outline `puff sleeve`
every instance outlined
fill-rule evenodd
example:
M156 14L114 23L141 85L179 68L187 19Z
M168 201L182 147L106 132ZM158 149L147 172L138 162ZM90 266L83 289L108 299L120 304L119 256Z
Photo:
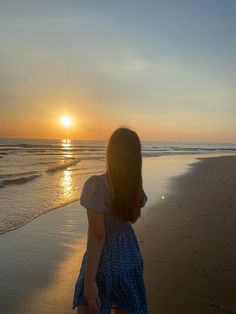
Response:
M141 208L145 206L147 201L148 201L148 199L146 194L143 190L143 198L141 204Z
M91 209L98 212L104 212L109 209L106 205L105 199L106 195L103 182L99 176L93 175L86 180L83 187L80 199L80 204L84 207L88 209Z

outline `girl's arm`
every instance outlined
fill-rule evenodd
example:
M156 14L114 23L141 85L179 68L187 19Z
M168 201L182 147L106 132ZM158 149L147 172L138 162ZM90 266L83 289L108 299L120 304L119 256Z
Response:
M97 212L91 209L87 209L88 225L87 250L87 258L85 275L85 279L84 294L87 300L89 305L95 313L99 313L100 300L99 298L98 291L96 283L96 278L97 270L103 246L105 239L105 231L104 214L101 212Z

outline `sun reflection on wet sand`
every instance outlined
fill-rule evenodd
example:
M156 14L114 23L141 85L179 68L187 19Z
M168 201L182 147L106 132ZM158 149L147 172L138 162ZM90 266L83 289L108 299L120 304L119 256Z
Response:
M28 307L19 313L22 313L28 314L33 313L39 314L43 313L47 314L56 312L59 313L69 313L73 310L71 310L74 287L79 271L80 266L82 259L86 246L86 242L85 238L75 242L67 245L68 252L57 265L54 273L51 278L51 282L38 291L26 302L27 306ZM60 308L57 307L60 305Z

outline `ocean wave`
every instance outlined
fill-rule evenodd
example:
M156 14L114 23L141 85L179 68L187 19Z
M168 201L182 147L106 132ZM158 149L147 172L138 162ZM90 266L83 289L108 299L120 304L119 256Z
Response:
M29 172L16 173L6 174L2 174L1 173L0 178L4 179L0 181L0 188L2 188L8 185L20 184L24 184L37 178L41 176L43 174L36 171L33 171ZM49 173L54 173L54 172L67 169L68 167L76 165L80 160L79 158L69 158L67 159L62 161L52 167L48 168L45 172L51 174Z
M18 147L27 148L42 147L47 147L49 148L57 146L58 145L50 144L29 144L24 143L20 144L17 144L14 146Z
M149 152L148 152L142 152L142 156L145 157L158 157L162 155L164 155L156 152L153 153Z
M171 147L169 148L173 150L174 151L183 151L183 152L187 151L191 151L195 152L202 151L206 152L211 151L218 151L222 152L227 151L236 151L236 148L219 147Z
M105 152L105 150L104 149L90 148L55 148L51 149L45 148L38 149L39 148L35 149L29 149L23 151L31 154L44 153L52 154L59 153L67 153L72 152L70 153L79 152Z
M17 177L28 176L38 174L40 173L37 171L30 171L26 172L10 173L0 174L0 179L3 178Z
M0 158L5 158L3 159L9 158L7 157L15 152L16 151L9 151L7 152L0 152Z
M0 149L0 153L1 155L5 155L11 153L12 151L12 149L6 150L5 149L3 150Z
M64 162L61 162L57 165L49 168L45 171L48 173L54 173L54 172L67 169L68 167L76 165L77 163L81 161L81 159L79 158L71 158L73 159L69 159L62 161Z
M98 156L81 156L80 159L83 160L104 160L105 159L105 155L100 156L102 155Z
M31 217L29 217L20 221L15 221L17 222L12 221L10 227L8 222L7 226L9 227L5 228L0 225L0 235L12 231L21 227L32 221L37 218L49 212L70 204L75 202L79 200L79 198L75 198L77 199L70 200L62 203L57 206L50 207L48 208L43 212L38 213Z
M11 147L31 148L40 148L55 149L59 149L66 148L63 146L63 142L62 144L29 144L24 143L20 144L16 144ZM85 144L79 144L81 143L73 144L73 143L68 146L68 147L73 148L87 148L85 147L99 149L103 149L106 147L103 145ZM0 147L6 147L8 146L2 145L0 145Z
M12 150L16 151L21 150L19 148L15 147L6 147L0 146L0 152L5 151L12 151Z
M196 155L200 154L204 154L209 153L207 154L219 153L223 151L215 150L207 150L189 151L185 150L187 151L173 151L163 152L159 151L155 152L142 152L142 156L145 157L156 157L163 156L186 155L191 155L196 154ZM229 152L230 151L226 151L225 153ZM235 149L234 151L236 151Z
M19 184L23 184L33 180L39 177L40 176L42 175L40 174L33 174L35 175L28 176L24 176L17 178L1 180L0 183L0 188L2 188L7 185Z

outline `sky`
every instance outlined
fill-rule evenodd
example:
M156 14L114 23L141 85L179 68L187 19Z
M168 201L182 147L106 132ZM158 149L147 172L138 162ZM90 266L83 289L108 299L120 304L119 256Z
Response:
M0 137L21 138L62 138L66 135L73 139L99 139L106 140L114 129L120 126L126 126L136 130L142 140L173 141L219 142L236 143L236 133L236 4L236 0L157 0L153 1L125 0L114 1L46 0L10 0L6 1L0 0ZM73 120L73 124L68 131L60 123L60 116L70 116Z

